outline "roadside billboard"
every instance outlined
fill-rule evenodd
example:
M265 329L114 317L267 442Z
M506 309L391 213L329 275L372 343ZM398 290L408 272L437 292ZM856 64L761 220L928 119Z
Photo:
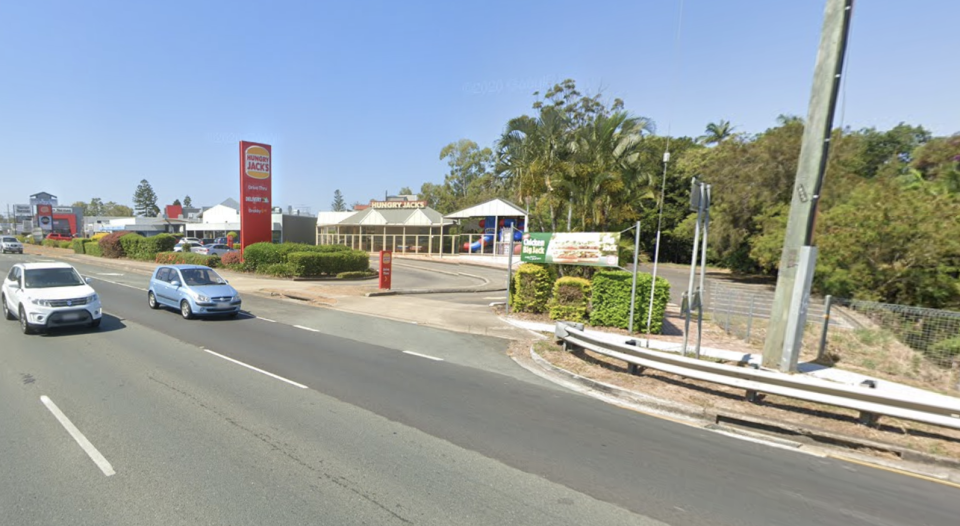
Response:
M240 179L241 187L240 196L241 200L240 221L240 242L241 250L250 244L272 241L272 194L272 150L270 145L240 141Z
M588 232L586 233L525 233L522 238L521 261L532 263L611 267L619 267L617 245L619 237L619 233L601 232Z
M36 206L37 216L37 222L42 230L47 231L51 230L53 226L53 207L49 204L39 204Z

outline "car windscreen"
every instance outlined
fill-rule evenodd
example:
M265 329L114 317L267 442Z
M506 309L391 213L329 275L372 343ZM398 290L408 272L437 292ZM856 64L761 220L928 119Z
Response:
M19 241L15 238L11 237L3 237L2 240L2 242L9 243L15 243Z
M74 286L80 286L86 284L80 276L73 268L53 268L49 269L26 269L24 282L26 288L44 288Z
M182 269L181 271L185 284L191 286L195 286L218 285L226 282L215 271L208 269Z

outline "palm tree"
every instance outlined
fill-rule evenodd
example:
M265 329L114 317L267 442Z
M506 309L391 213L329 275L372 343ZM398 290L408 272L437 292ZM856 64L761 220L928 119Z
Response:
M706 134L697 139L703 144L718 144L733 135L734 126L728 121L722 119L716 123L710 122L705 129Z

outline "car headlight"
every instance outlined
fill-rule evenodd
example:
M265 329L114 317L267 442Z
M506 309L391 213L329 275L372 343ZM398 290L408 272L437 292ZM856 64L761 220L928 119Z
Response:
M209 300L209 298L203 295L199 294L197 294L196 297L197 301L202 302L208 302Z
M30 302L35 305L46 307L50 307L50 303L49 300L41 299L30 298Z
M87 297L87 303L91 303L95 302L99 300L98 294L95 293Z

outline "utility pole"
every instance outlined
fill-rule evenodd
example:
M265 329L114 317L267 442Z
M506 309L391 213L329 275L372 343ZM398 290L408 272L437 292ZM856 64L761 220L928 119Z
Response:
M793 193L771 317L764 346L763 366L793 373L796 369L809 299L809 292L816 261L816 247L812 245L813 233L818 201L828 157L832 127L854 0L826 0L821 38Z

